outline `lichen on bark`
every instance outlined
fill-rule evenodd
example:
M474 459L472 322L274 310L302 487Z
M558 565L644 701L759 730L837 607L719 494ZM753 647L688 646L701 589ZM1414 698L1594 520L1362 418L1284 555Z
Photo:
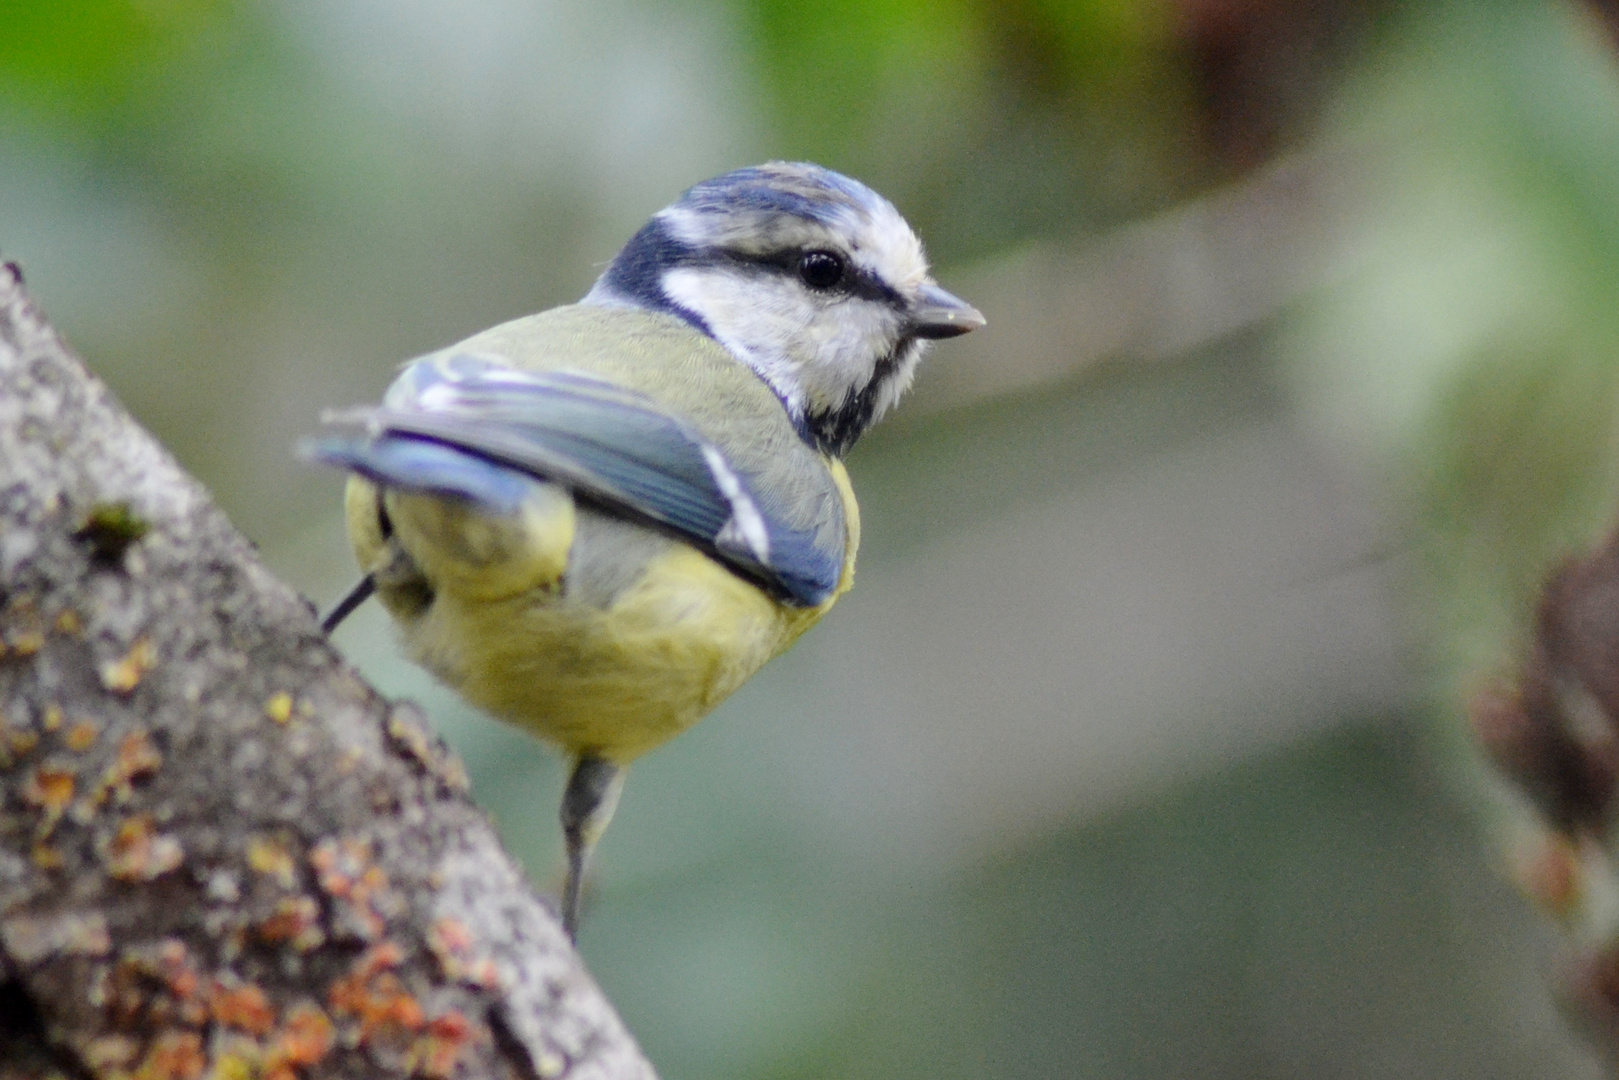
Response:
M411 706L388 702L368 687L320 635L311 606L267 572L203 490L73 357L26 295L16 267L0 268L0 1006L0 1080L62 1075L168 1080L398 1076L639 1079L653 1074L543 903L531 892L468 797L464 772Z

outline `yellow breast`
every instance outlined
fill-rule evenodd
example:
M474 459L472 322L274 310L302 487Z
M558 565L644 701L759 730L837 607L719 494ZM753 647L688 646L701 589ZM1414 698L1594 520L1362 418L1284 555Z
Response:
M430 495L390 493L380 501L374 485L352 478L347 499L351 539L361 566L377 576L379 596L399 624L405 645L415 659L477 706L575 754L592 754L623 764L663 743L704 716L819 619L851 584L859 531L857 508L841 463L831 466L850 527L844 570L836 595L815 609L785 606L705 555L682 543L648 532L631 543L612 543L578 523L591 514L561 488L543 483L518 514L502 517L486 516L463 502ZM595 587L586 576L619 583Z

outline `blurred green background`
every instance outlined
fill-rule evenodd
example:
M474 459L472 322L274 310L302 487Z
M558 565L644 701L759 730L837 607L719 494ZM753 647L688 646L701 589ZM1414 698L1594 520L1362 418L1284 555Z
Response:
M810 158L862 178L894 200L928 242L943 283L982 306L990 327L935 351L910 400L850 458L867 523L858 587L827 622L695 730L637 765L603 850L580 946L664 1077L1596 1077L1596 1064L1556 1012L1549 978L1559 942L1509 885L1510 842L1458 735L1461 695L1512 668L1534 585L1556 560L1601 536L1619 506L1619 20L1575 0L551 0L0 0L0 246L73 345L218 498L279 571L324 605L354 574L338 520L339 479L301 467L290 450L326 407L374 399L398 362L494 322L575 298L643 219L695 180L768 157ZM474 715L397 658L379 613L366 610L338 640L380 687L420 699L471 766L477 795L542 888L556 880L559 767L526 738Z

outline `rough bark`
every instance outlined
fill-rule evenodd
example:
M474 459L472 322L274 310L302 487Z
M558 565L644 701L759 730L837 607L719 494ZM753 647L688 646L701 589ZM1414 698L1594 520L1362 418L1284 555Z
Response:
M9 266L0 269L0 1079L98 1076L167 1080L376 1076L646 1078L653 1074L542 902L531 892L466 794L464 772L408 704L389 703L365 685L320 635L310 605L270 575L208 497L61 344Z

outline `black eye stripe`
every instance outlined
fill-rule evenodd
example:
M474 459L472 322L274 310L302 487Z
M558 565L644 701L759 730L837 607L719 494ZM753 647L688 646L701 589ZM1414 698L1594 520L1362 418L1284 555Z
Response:
M799 280L799 261L806 252L797 248L767 253L748 253L729 250L694 251L680 264L688 266L730 266L755 272L777 274ZM843 277L835 286L824 290L828 295L842 294L904 308L905 302L898 292L869 270L845 258Z
M841 291L858 298L887 303L897 307L903 306L904 302L898 292L889 286L876 275L867 269L850 261L845 263L843 278L835 291Z
M623 296L649 308L675 314L712 337L712 331L699 316L673 303L662 290L662 277L668 271L679 268L727 268L746 273L779 275L798 280L798 264L806 249L796 247L763 253L696 247L675 238L661 219L655 217L637 233L620 253L605 276L609 285ZM886 304L903 311L907 304L898 292L874 274L852 260L846 259L843 277L837 285L825 291L828 296L843 295Z

